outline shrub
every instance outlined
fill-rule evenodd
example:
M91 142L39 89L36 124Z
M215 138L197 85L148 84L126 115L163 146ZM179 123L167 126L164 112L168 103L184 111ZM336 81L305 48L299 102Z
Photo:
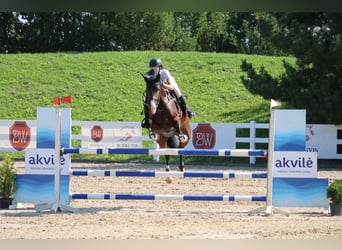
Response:
M327 198L329 198L332 203L338 204L342 203L342 179L338 179L334 181L328 186L327 193Z
M15 171L13 167L14 163L14 162L10 156L5 156L4 160L1 166L0 167L0 198L3 198L8 199L13 198L13 196L15 188Z

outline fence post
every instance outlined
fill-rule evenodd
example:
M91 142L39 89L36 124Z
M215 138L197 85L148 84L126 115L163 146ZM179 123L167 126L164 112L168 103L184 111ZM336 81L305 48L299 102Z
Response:
M159 162L159 160L160 156L158 155L153 155L153 161L155 162ZM153 147L154 149L158 149L159 148L159 144L155 141L153 141Z
M256 149L255 148L255 129L256 125L255 121L251 121L250 124L250 144L249 148L252 150ZM250 156L250 160L249 163L251 164L255 164L256 159L253 155L251 158Z

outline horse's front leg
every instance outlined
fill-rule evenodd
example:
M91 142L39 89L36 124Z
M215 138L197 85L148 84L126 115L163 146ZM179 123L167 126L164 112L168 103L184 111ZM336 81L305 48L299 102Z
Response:
M170 156L169 155L165 155L166 167L165 171L166 169L166 171L170 171L170 164L169 166Z
M178 134L179 139L181 143L184 143L188 140L188 136L183 133L182 132L180 128L180 125L178 120L174 120L173 122L173 126L176 130Z
M181 143L185 143L188 139L188 137L184 134L180 133L182 134L179 134L179 139Z
M152 141L158 141L160 138L160 136L154 132L151 128L148 128L149 136Z

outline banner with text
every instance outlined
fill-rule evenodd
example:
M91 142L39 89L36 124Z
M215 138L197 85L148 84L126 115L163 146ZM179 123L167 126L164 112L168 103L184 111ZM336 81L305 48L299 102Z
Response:
M281 177L304 178L317 178L317 153L313 152L297 151L292 152L288 151L275 151L273 155L273 177Z
M15 180L17 188L14 195L14 203L22 203L47 204L54 201L55 193L55 185L54 181L55 175L55 163L56 159L55 150L55 133L57 121L56 120L56 108L37 108L37 134L36 139L37 149L27 149L25 152L25 174L16 175L16 179ZM69 194L70 182L69 178L70 164L70 156L63 156L61 160L61 174L60 178L61 184L61 191L60 195L61 203L68 204L69 202ZM61 108L61 147L70 147L71 143L71 108Z
M55 175L55 164L56 158L55 153L55 149L27 149L25 153L25 174L40 174ZM61 175L69 175L70 163L70 154L66 154L61 157Z

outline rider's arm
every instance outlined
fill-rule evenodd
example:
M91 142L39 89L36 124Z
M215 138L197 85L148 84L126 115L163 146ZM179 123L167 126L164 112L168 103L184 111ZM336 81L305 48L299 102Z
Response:
M175 81L173 77L171 77L167 79L166 82L163 83L163 87L164 87L170 91L174 90L174 83Z

